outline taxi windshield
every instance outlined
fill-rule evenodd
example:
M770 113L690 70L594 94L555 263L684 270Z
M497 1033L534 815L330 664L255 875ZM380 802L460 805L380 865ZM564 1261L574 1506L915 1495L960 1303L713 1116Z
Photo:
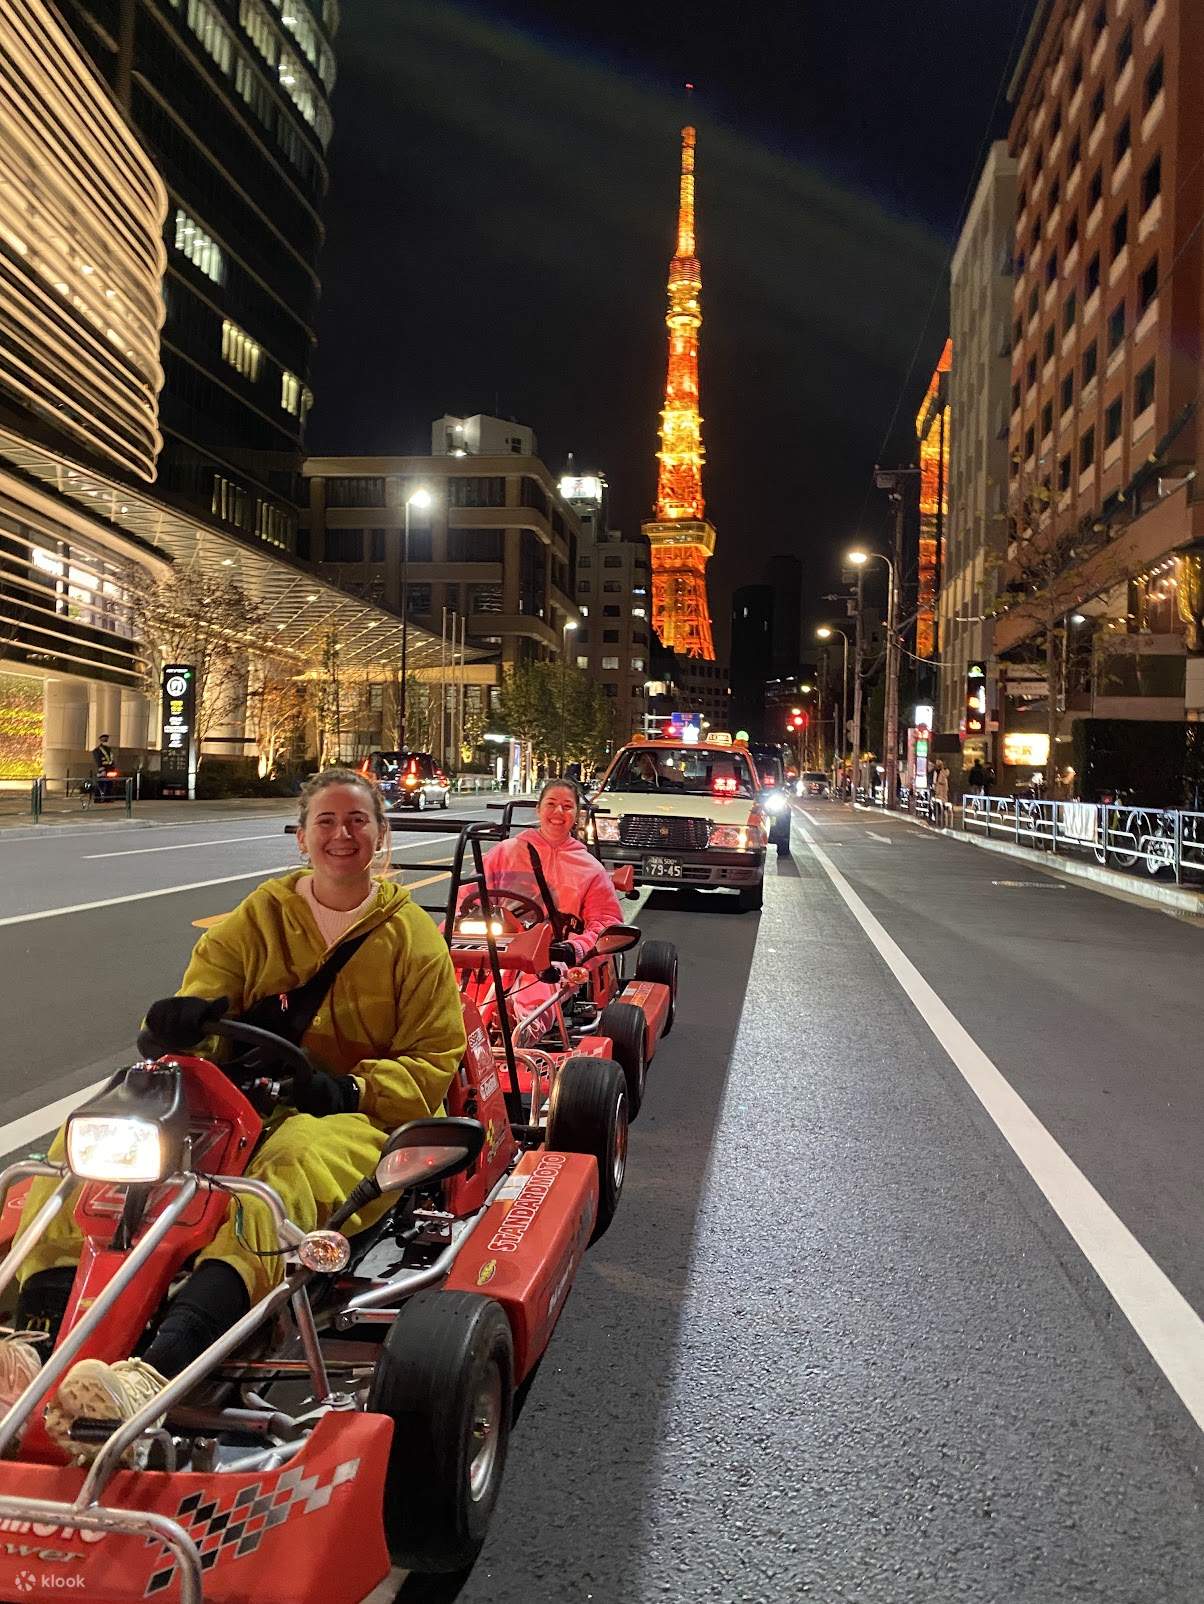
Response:
M754 792L748 760L742 753L704 746L683 745L679 747L634 747L622 753L602 788L603 792L641 792L651 794L728 796L752 799Z

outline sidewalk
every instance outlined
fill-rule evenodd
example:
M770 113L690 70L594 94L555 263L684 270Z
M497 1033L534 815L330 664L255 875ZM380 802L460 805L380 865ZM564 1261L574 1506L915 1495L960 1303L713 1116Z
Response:
M295 818L298 806L295 798L230 798L205 801L153 800L134 803L134 817L126 818L123 803L102 803L85 810L74 804L52 804L37 823L27 814L0 814L0 836L11 838L34 838L56 829L75 831L107 831L152 828L157 826L197 824L269 817Z

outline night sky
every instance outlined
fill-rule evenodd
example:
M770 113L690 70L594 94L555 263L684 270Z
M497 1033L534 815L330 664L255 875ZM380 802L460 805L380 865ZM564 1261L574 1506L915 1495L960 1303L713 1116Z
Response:
M665 275L674 243L679 127L688 118L698 126L698 233L703 275L702 384L708 513L720 534L710 584L717 627L733 586L760 580L767 555L788 550L803 558L808 598L834 586L834 555L857 530L872 538L887 514L868 477L898 407L884 461L913 460L913 418L946 331L947 258L988 137L1007 129L1000 85L1032 11L1031 0L798 0L704 8L629 2L466 5L445 0L344 0L321 312L309 444L314 452L386 453L429 450L429 420L443 413L499 412L535 427L541 454L555 472L571 450L581 471L600 466L612 485L612 523L633 531L653 501L657 415L665 372ZM691 18L692 38L675 41L673 19ZM688 113L681 86L688 77L699 85Z

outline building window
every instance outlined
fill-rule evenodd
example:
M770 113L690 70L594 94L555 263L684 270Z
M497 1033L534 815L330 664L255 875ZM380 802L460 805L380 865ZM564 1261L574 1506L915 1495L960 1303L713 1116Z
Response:
M1100 121L1104 115L1105 101L1105 92L1102 84L1092 98L1090 105L1090 125L1093 129Z
M294 528L294 519L281 509L260 499L257 503L256 524L256 532L262 540L286 549L290 546Z
M1147 112L1157 99L1163 88L1164 80L1164 56L1160 53L1147 72L1144 88L1144 107Z
M622 612L621 608L615 605L606 605L602 607L602 617L616 618L622 616Z
M1026 368L1026 391L1031 391L1036 384L1037 372L1037 358L1034 356L1030 356Z
M1101 267L1099 251L1097 251L1087 265L1085 283L1085 293L1088 299L1099 289L1101 278Z
M1011 395L1013 412L1018 411L1021 403L1021 390L1019 381L1013 382Z
M209 0L187 0L186 11L187 24L206 51L224 73L229 73L236 52L232 34Z
M1036 317L1039 305L1039 291L1035 283L1031 289L1028 301L1027 310L1027 315L1030 320Z
M1093 425L1087 429L1080 438L1079 449L1079 467L1080 473L1088 469L1094 464L1095 440L1095 430Z
M1047 327L1044 336L1042 349L1043 361L1047 362L1053 358L1055 347L1055 332L1052 324Z
M1035 451L1035 433L1034 428L1031 424L1026 430L1024 438L1024 457L1026 461L1030 460L1033 456Z
M1052 250L1047 260L1045 270L1045 282L1047 287L1056 281L1058 273L1058 262L1056 250Z
M642 619L646 618L646 609L641 606L632 607L632 617Z
M1108 351L1110 355L1116 351L1123 342L1125 333L1125 304L1123 299L1113 310L1108 319L1107 332Z
M1082 145L1081 135L1076 134L1069 147L1067 161L1067 179L1078 169L1081 162Z
M501 476L454 476L447 480L447 499L449 507L501 507L505 505L505 479Z
M249 527L250 513L250 497L241 487L219 474L213 474L211 509L212 514L233 525L244 528Z
M1061 414L1067 412L1073 404L1074 394L1074 380L1073 369L1064 374L1061 384L1060 397Z
M604 592L613 593L620 593L623 587L620 581L611 580L604 582L602 588Z
M1113 149L1114 164L1118 165L1129 152L1131 148L1131 118L1126 117L1114 136Z
M1105 413L1104 426L1104 433L1105 445L1110 445L1119 438L1122 429L1123 409L1123 401L1121 397L1117 397L1108 407Z
M1112 245L1112 259L1115 260L1126 248L1128 241L1128 215L1127 207L1122 209L1113 221L1111 237Z
M1161 193L1161 162L1160 155L1156 155L1143 174L1141 185L1141 205L1142 213L1148 210Z
M450 529L447 534L447 560L456 562L499 563L503 561L504 532L500 530L474 530ZM530 607L523 607L523 611L542 613L542 576L534 571L540 567L537 538L528 531L522 531L537 545L534 552L524 541L523 550L524 580L519 584L530 584ZM411 556L415 555L417 545L415 532L411 529ZM528 577L525 570L529 565L533 571ZM426 537L429 546L429 531Z
M387 531L379 528L369 529L369 560L374 563L383 563L386 559L386 539Z
M622 566L622 558L617 555L606 555L603 559L603 568L618 568Z
M588 569L592 567L592 558L589 556L581 556L578 561L578 569Z
M258 379L262 361L262 348L248 335L230 320L224 320L222 327L222 355L224 360L253 383Z
M604 644L618 644L620 637L620 632L616 629L604 629L602 633L602 640Z
M1150 261L1140 275L1138 282L1139 310L1144 313L1156 298L1158 291L1158 262L1156 254Z
M1082 358L1082 385L1085 389L1096 376L1098 363L1098 345L1096 341L1092 341L1084 350Z
M1058 487L1060 492L1064 492L1069 488L1071 479L1071 453L1067 453L1060 458L1058 468Z
M576 667L580 670L587 670L591 664L588 656L577 655L576 660Z
M221 251L215 241L184 211L177 209L175 215L175 248L186 257L207 277L216 284L224 284L226 275L225 264Z
M281 399L281 407L291 414L304 420L312 403L312 394L302 383L298 377L287 370L282 370Z
M1102 200L1103 184L1102 166L1096 168L1089 182L1087 197L1087 208L1089 216Z
M328 507L383 507L385 503L385 483L382 477L347 476L327 478L325 482L325 502Z
M1133 42L1133 34L1132 25L1128 24L1122 34L1117 46L1115 58L1115 72L1118 77L1132 58Z
M327 529L324 540L324 551L323 560L330 563L351 563L360 564L363 560L363 529Z
M1041 417L1041 433L1043 439L1052 432L1053 413L1052 402L1047 402L1042 406Z
M641 673L645 672L646 664L644 657L634 657L630 659L631 671L635 673Z
M1096 7L1092 20L1092 41L1094 46L1104 34L1107 24L1106 5L1101 1Z
M1078 243L1079 235L1079 222L1077 213L1070 217L1067 226L1065 236L1065 251L1068 256Z
M1155 363L1152 359L1137 376L1134 385L1134 416L1138 417L1154 404L1155 390Z
M601 669L604 671L617 671L619 667L619 658L616 656L603 656L601 659Z
M1074 325L1077 314L1077 294L1072 290L1065 299L1063 307L1062 327L1064 332L1070 332Z
M1054 108L1050 121L1050 136L1051 144L1061 131L1062 127L1062 110L1060 104Z

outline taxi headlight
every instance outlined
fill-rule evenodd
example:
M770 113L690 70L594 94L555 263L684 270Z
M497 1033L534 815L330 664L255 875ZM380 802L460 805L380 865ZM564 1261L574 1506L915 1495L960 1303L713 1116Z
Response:
M154 1182L163 1179L169 1170L166 1136L159 1125L143 1119L115 1116L80 1114L70 1119L67 1129L67 1161L73 1174L83 1180L125 1184Z
M783 811L787 804L785 796L781 792L773 791L764 796L763 807L770 813L777 814Z
M620 838L620 818L596 815L593 822L597 840L608 842L618 842Z
M709 830L708 847L732 850L746 850L748 845L748 827L729 825L712 825Z

